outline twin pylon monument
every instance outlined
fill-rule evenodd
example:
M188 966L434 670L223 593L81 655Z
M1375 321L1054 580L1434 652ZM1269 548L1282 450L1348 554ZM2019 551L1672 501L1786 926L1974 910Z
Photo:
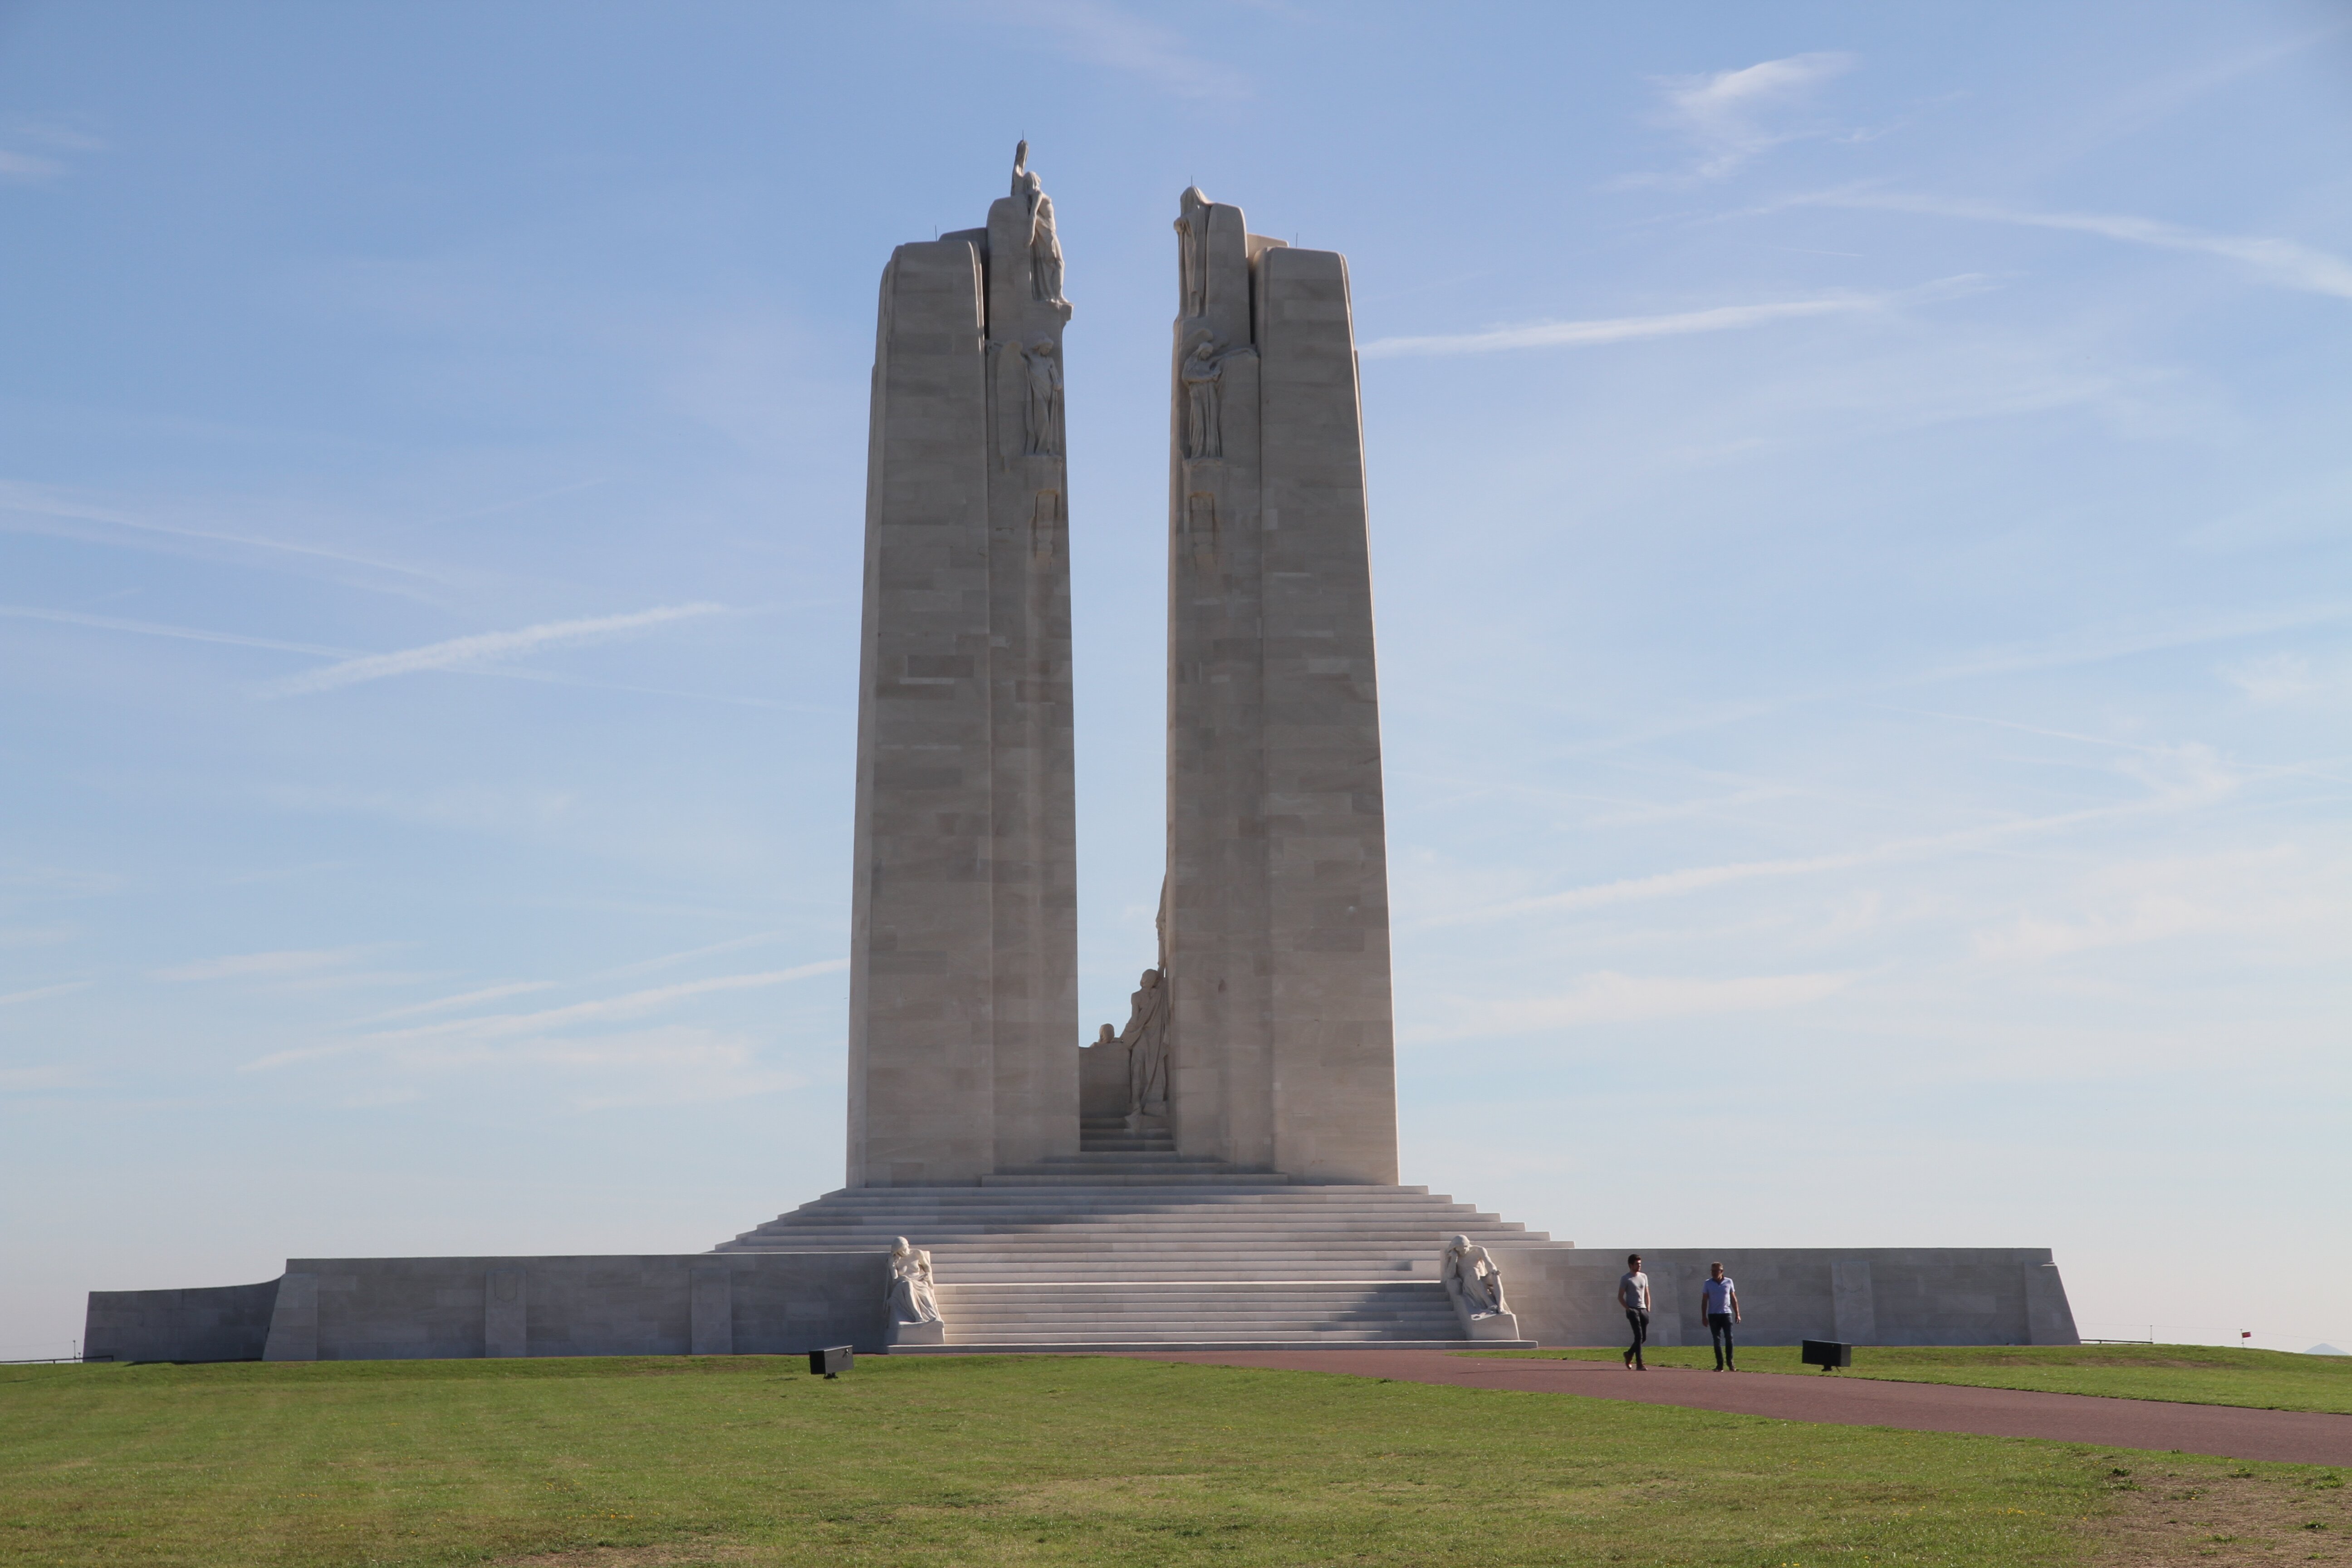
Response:
M1624 1249L1579 1249L1419 1187L1399 1185L1383 795L1359 385L1346 259L1249 234L1242 211L1190 188L1179 197L1170 395L1167 837L1158 953L1121 1028L1081 1047L1076 990L1071 613L1062 340L1071 316L1053 205L1022 150L985 226L898 247L883 275L872 385L856 764L846 1184L702 1253L575 1257L290 1258L281 1277L248 1286L91 1292L84 1343L91 1359L213 1360L790 1352L838 1344L909 1352L1605 1343L1626 1331L1613 1292ZM2065 1291L2047 1248L1645 1248L1656 1344L1706 1342L1697 1287L1715 1260L1738 1278L1751 1343L2076 1343Z
M1385 836L1359 388L1345 258L1249 234L1242 210L1187 189L1175 222L1179 267L1171 369L1166 879L1160 901L1160 953L1128 1029L1093 1050L1118 1053L1129 1131L1164 1133L1176 1153L1322 1182L1392 1184L1398 1176ZM851 984L848 1185L967 1184L999 1171L1083 1151L1076 921L1070 595L1061 340L1070 315L1050 196L1017 156L1013 194L993 203L986 226L898 247L883 276L873 383L861 654Z

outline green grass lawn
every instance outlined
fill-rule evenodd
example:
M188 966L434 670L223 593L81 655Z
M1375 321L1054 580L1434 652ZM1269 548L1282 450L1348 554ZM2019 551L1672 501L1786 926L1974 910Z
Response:
M1847 1376L2352 1415L2352 1359L2208 1346L1856 1347L1852 1368L1831 1375L1801 1365L1796 1347L1741 1348L1738 1356L1743 1372ZM1712 1351L1705 1346L1650 1350L1645 1359L1663 1366L1712 1368ZM1622 1352L1605 1348L1477 1352L1509 1357L1616 1361Z
M2017 1564L2079 1561L2146 1457L2049 1443L1798 1424L1565 1396L1098 1358L871 1358L835 1383L781 1358L700 1358L9 1368L0 1371L0 1564L428 1564L541 1560L567 1563L1315 1564L1365 1563ZM2168 1474L2239 1478L2291 1510L2326 1504L2342 1518L2340 1480L2324 1471L2174 1458Z

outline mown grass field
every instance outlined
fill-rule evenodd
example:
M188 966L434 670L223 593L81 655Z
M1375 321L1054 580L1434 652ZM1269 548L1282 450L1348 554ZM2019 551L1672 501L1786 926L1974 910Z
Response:
M1828 1374L1801 1365L1796 1347L1741 1348L1738 1357L1742 1372L1846 1376L2279 1409L2352 1414L2352 1358L2191 1345L2118 1346L1856 1348L1852 1368ZM1713 1367L1711 1349L1702 1346L1650 1350L1645 1359L1661 1366ZM1622 1352L1604 1348L1484 1352L1504 1357L1615 1361Z
M1439 1564L2034 1564L2078 1562L2116 1551L2134 1504L2175 1495L2143 1489L2149 1457L2026 1441L1797 1424L1573 1397L1097 1358L871 1358L835 1383L782 1358L705 1358L0 1368L0 1563L84 1565L821 1563ZM2171 1458L2161 1459L2167 1489L2235 1488L2293 1543L2325 1550L2352 1538L2340 1478L2321 1470Z

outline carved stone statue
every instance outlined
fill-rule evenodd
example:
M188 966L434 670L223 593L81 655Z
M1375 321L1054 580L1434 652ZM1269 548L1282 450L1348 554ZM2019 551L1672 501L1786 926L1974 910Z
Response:
M889 1260L890 1284L888 1300L892 1323L935 1323L942 1321L935 1297L930 1251L915 1247L903 1237L896 1238Z
M1139 1129L1144 1118L1165 1118L1168 1110L1168 1052L1169 990L1160 969L1143 971L1139 990L1132 994L1130 1020L1118 1038L1129 1047L1130 1098L1128 1120L1130 1130Z
M1500 1271L1486 1250L1461 1234L1451 1237L1439 1267L1440 1279L1466 1326L1481 1319L1507 1314Z
M1207 261L1209 200L1197 186L1186 189L1180 199L1181 215L1173 225L1179 237L1182 286L1182 316L1188 320L1206 315Z
M1028 144L1024 139L1017 144L1011 195L1024 201L1030 219L1029 247L1034 300L1063 307L1064 258L1058 243L1052 198L1043 192L1041 176L1025 167Z
M1064 386L1063 374L1053 341L1041 338L1034 344L1023 348L1027 392L1024 410L1025 452L1030 456L1059 457L1058 416Z
M1186 458L1223 458L1221 410L1222 379L1226 360L1256 355L1254 348L1244 345L1219 352L1205 328L1193 333L1190 347L1181 364L1180 375L1187 393Z

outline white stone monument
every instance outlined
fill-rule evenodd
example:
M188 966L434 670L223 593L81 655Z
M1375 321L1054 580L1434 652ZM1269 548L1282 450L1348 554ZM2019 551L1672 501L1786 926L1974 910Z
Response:
M1358 381L1346 258L1247 233L1243 212L1190 189L1179 200L1180 305L1174 331L1171 411L1167 886L1163 907L1171 1119L1178 1150L1320 1182L1391 1184L1398 1178L1384 809Z
M1009 195L992 204L987 226L898 247L883 277L872 390L855 832L847 1164L850 1187L971 1184L997 1168L1077 1150L1075 859L1069 598L1061 340L1069 315L1051 203L1023 143Z

